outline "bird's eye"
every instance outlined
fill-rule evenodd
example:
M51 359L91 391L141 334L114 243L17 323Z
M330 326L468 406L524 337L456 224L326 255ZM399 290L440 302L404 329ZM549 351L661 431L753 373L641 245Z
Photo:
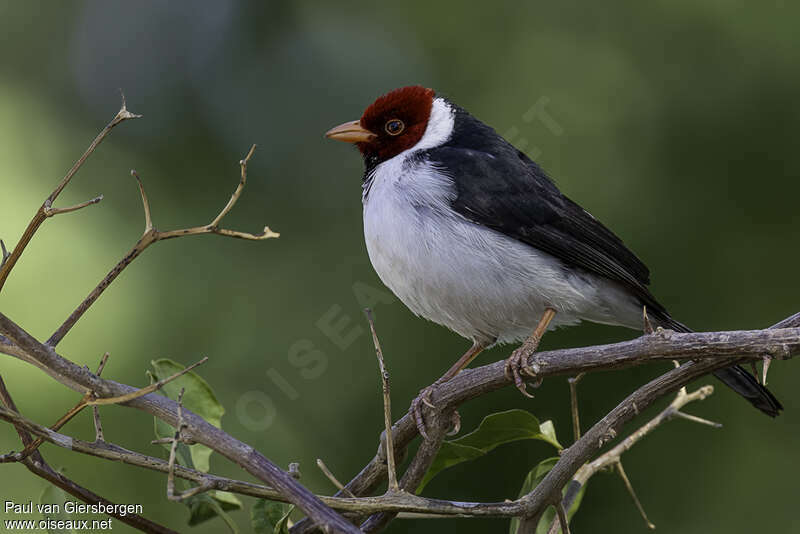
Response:
M392 119L387 121L385 125L385 131L390 135L395 136L400 134L404 130L405 126L402 120L396 119Z

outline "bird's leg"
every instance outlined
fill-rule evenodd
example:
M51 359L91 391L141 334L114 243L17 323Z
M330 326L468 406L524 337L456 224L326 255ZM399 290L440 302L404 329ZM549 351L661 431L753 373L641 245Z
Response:
M454 377L482 352L487 345L476 341L443 376L438 379L432 384L422 389L417 397L413 400L410 408L410 412L414 419L418 429L423 438L427 440L427 436L422 405L424 404L432 409L436 408L430 399L433 389L437 386L448 381ZM460 422L460 418L457 412L454 412L455 426L455 433L457 433Z
M534 331L524 342L520 347L516 349L506 361L505 370L506 377L510 380L514 382L518 390L525 396L532 398L534 396L527 392L526 385L522 375L525 374L531 377L535 376L534 370L530 368L527 362L528 357L536 351L542 338L550 323L557 312L552 308L548 307L545 310L543 315Z

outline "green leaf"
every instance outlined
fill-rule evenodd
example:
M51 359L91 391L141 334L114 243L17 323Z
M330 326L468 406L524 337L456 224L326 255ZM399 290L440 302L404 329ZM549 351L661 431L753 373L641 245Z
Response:
M186 389L183 396L183 406L201 417L214 426L221 428L221 420L225 410L216 397L208 383L193 370L164 385L162 390L168 397L176 399L182 388ZM150 362L154 370L150 373L152 381L158 381L168 377L184 369L184 366L169 359L159 359ZM194 468L207 473L210 467L209 460L212 452L210 448L200 444L188 446ZM156 434L158 438L170 437L174 436L174 429L162 421L156 419ZM169 442L165 448L170 449Z
M455 440L443 442L442 446L420 485L416 493L420 493L427 483L441 471L454 465L480 457L502 444L521 440L532 439L544 441L551 444L559 451L563 448L557 440L552 420L540 424L538 419L531 413L521 409L513 409L507 411L491 414L485 417L476 430Z
M289 517L295 506L289 504L260 499L251 507L251 523L255 534L288 534L290 526Z
M39 504L45 507L42 511L42 517L56 521L75 521L76 517L63 511L63 506L66 501L71 500L64 491L51 483L47 483L39 498ZM54 528L48 528L49 534L73 534L75 531L71 528L60 529Z
M519 498L531 492L544 478L560 459L557 457L552 457L541 461L528 473L519 493ZM537 526L536 534L547 534L550 526L555 516L555 509L550 505L544 512ZM571 519L578 509L582 501L586 486L585 483L579 490L570 508L567 512L568 519ZM513 517L510 523L509 534L515 534L519 525L519 519ZM563 490L562 494L565 494L569 485Z
M235 523L226 512L241 509L242 505L238 498L227 492L217 491L211 491L190 497L184 501L190 512L190 517L188 523L189 526L194 526L219 516L227 525L232 533L238 534L238 528Z

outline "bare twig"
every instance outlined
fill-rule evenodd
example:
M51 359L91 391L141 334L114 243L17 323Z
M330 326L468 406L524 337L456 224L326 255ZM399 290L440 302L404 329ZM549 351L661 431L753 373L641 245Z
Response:
M51 217L60 214L72 212L100 202L104 199L102 194L94 198L75 205L64 208L54 208L48 204L48 201L45 202L44 213L45 217Z
M392 435L392 424L390 391L389 374L386 368L382 351L375 327L371 311L368 307L365 312L370 328L378 361L382 384L385 428L385 447L387 460L388 482L388 491L393 492L400 490L397 479L393 440Z
M0 259L0 268L1 270L4 264L5 264L10 254L7 250L5 245L2 239L0 239L0 250L1 254Z
M618 460L615 466L618 473L626 487L627 490L644 521L649 529L654 530L656 527L649 519L623 467L621 460ZM563 508L563 503L560 504Z
M642 439L664 423L675 418L682 418L703 424L710 425L717 428L722 426L681 412L683 407L692 402L704 400L713 393L714 389L712 385L706 385L688 394L684 388L680 388L675 398L668 406L652 419L632 433L618 444L592 461L580 467L573 477L571 483L575 489L567 492L562 503L565 508L569 509L580 488L595 474L610 467L616 468L649 528L654 528L644 512L643 508L623 470L621 470L621 456Z
M128 402L161 389L166 384L175 380L181 376L189 372L208 361L208 357L203 357L202 359L167 377L135 391L126 394L113 397L94 398L87 401L85 405L97 405L120 404Z
M133 247L86 297L55 332L48 339L47 344L55 347L71 329L89 308L126 267L151 245L162 240L194 235L211 234L250 240L261 240L280 237L278 233L272 231L267 227L260 233L254 234L225 229L218 226L223 217L231 210L240 196L246 181L248 163L255 149L253 144L244 159L240 160L240 182L231 198L219 214L207 225L163 232L155 229L153 225L150 207L141 179L136 171L132 170L131 174L136 178L143 204L145 219L145 229L141 237Z
M324 460L318 458L316 461L318 467L333 485L339 490L345 493L350 497L356 497L351 493L350 493L328 468L323 461Z
M577 441L580 437L580 428L579 409L577 395L577 385L586 373L581 373L577 375L578 376L567 378L570 390L570 395L572 419L574 441Z
M20 239L10 254L2 263L0 267L0 291L1 291L11 271L40 226L48 217L46 210L59 210L51 207L59 195L88 158L105 138L111 133L112 129L126 120L142 117L127 111L125 99L123 95L121 107L115 116L94 139L82 156L78 159L43 203L34 215Z

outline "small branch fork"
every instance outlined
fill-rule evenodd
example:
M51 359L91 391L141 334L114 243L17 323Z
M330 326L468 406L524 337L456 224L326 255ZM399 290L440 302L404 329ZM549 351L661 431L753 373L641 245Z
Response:
M241 195L247 179L247 166L257 146L253 145L248 152L244 159L240 160L240 181L230 199L218 215L207 225L168 231L158 231L153 225L149 201L144 189L142 181L135 170L130 171L137 181L142 201L145 220L145 228L142 236L132 248L88 295L56 331L48 339L47 344L55 348L89 308L128 265L152 244L162 240L194 235L213 234L249 240L262 240L279 237L278 233L272 231L266 226L260 234L254 234L226 229L219 226L222 220L232 209Z
M683 419L715 428L722 428L721 424L709 421L683 412L681 408L693 402L704 400L714 393L714 388L710 385L706 385L688 394L685 387L680 388L675 398L668 406L652 419L629 435L614 447L580 468L572 478L573 491L568 491L567 495L561 502L561 506L568 510L572 505L578 489L587 483L592 476L611 467L618 473L647 526L651 529L656 528L648 518L641 503L638 498L622 465L621 456L657 428L663 424L674 419ZM555 533L558 529L558 520L551 527L550 532Z
M116 126L127 120L142 117L127 110L125 99L123 94L121 107L115 116L95 138L80 158L77 160L36 212L17 244L9 255L7 254L3 245L3 259L0 263L0 291L1 291L11 271L14 267L25 249L43 222L48 218L61 213L68 213L102 201L102 195L83 203L67 208L54 208L53 204L57 198L88 158Z
M142 388L120 396L100 398L92 391L86 393L83 398L54 424L50 428L55 431L61 428L87 406L92 406L96 432L96 440L103 441L103 434L97 407L101 405L119 404L131 401L153 392L159 390L166 384L176 379L206 362L209 358L205 357L199 361L168 377ZM42 444L44 439L40 438L28 444L21 452L0 456L0 463L16 462L24 460ZM101 361L97 374L99 376L103 369L108 357L107 352Z

